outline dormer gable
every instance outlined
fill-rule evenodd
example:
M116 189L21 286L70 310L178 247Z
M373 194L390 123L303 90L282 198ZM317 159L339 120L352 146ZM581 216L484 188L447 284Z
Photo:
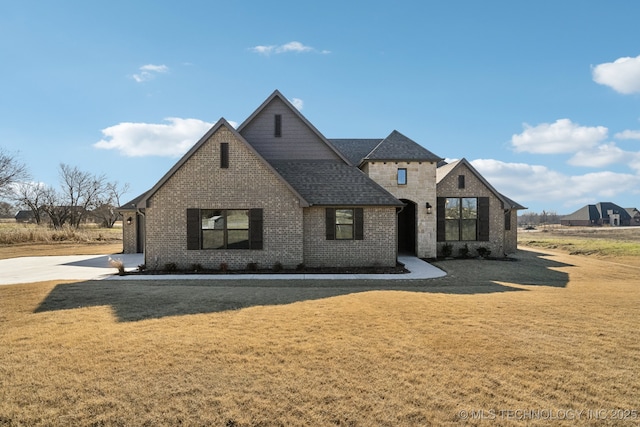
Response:
M349 162L280 92L276 90L236 130L267 160L340 160L348 164Z

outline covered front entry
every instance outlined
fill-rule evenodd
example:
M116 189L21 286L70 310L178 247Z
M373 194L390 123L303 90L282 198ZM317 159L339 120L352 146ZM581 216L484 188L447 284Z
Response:
M402 209L398 215L398 253L405 253L416 254L416 203L405 199L399 199L407 205Z

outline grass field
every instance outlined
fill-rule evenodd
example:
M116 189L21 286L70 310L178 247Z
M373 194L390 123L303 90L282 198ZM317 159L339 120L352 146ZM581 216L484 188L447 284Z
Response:
M637 337L640 314L640 268L591 256L520 251L516 261L451 260L437 264L448 272L447 278L377 287L369 283L313 282L263 285L243 282L158 282L110 281L74 283L49 282L0 287L0 425L211 425L236 426L307 425L397 426L430 425L563 425L632 426L640 424L640 342ZM254 299L259 293L271 296L262 305ZM241 303L241 295L252 297L251 303Z

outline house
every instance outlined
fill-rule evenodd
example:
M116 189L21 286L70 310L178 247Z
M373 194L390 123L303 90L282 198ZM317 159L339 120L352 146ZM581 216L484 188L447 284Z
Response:
M609 202L599 202L601 203L587 205L568 215L561 217L561 225L566 226L600 226L604 225L617 226L625 226L640 225L640 213L634 208L622 208L616 204Z
M483 247L498 255L513 253L517 248L517 211L526 208L498 192L465 158L439 167L436 174L437 188L437 242L451 245L454 255L465 245L473 255L478 248Z
M291 268L301 265L312 267L395 266L398 251L409 252L423 258L434 258L438 255L437 170L441 158L397 131L379 139L326 139L279 91L275 91L236 130L224 119L220 119L151 189L120 208L124 219L124 252L144 252L147 269L158 269L171 262L184 269L197 264L205 268L217 268L224 263L231 269L244 268L251 262L266 267L278 264ZM459 163L460 171L469 171L470 181L484 185L483 193L473 194L481 185L470 186L464 194L466 199L486 196L490 214L500 218L488 220L488 237L499 241L489 242L497 255L515 248L515 243L505 243L504 239L515 239L515 226L512 234L504 232L506 213L515 225L515 209L523 208L500 195L464 160ZM487 236L466 232L461 238L474 242ZM468 228L470 219L463 224Z

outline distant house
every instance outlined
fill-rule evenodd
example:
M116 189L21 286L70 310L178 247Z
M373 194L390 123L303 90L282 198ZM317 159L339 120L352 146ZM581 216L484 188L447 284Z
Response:
M236 129L222 118L148 191L118 209L123 213L124 253L144 252L146 268L157 269L173 262L183 269L196 264L208 268L217 268L224 263L231 269L244 268L251 262L265 267L279 264L289 268L304 264L309 267L394 266L399 252L410 253L422 258L434 258L440 253L441 242L490 247L496 257L515 251L516 210L523 207L501 195L464 160L437 172L441 158L399 132L393 130L386 138L366 139L327 139L280 93L276 91ZM454 236L452 218L441 224L440 215L453 215L453 199L461 204L457 219L461 232ZM450 189L449 179L457 180L465 174L468 184L463 188ZM440 212L446 204L448 199L450 209ZM456 175L452 179L444 170Z
M566 226L601 226L605 225L614 226L640 226L640 212L634 208L623 208L611 202L599 202L601 203L587 205L572 213L561 218L561 225Z
M16 222L23 223L35 223L35 216L31 210L20 210L15 216L15 218Z

